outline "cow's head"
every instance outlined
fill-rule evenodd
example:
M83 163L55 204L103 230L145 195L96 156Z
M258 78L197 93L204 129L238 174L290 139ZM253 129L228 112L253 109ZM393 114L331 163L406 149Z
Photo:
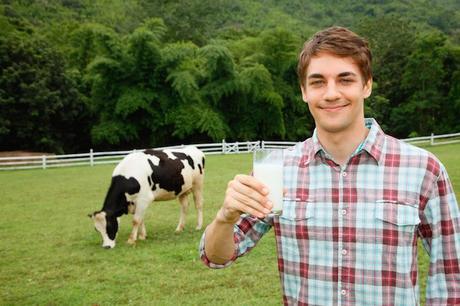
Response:
M101 235L103 240L102 247L107 249L115 247L115 240L118 230L118 219L113 215L104 211L97 211L87 216L93 219L95 228Z

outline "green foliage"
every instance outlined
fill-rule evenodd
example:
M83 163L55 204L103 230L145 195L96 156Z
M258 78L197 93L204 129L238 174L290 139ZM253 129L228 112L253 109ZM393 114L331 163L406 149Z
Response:
M371 118L375 118L379 122L381 122L381 128L386 131L391 130L387 123L388 114L391 109L389 101L385 96L381 96L377 94L373 94L372 96L365 101L365 116ZM374 83L374 88L376 88L378 84Z
M188 105L181 105L170 113L167 120L174 125L174 130L173 135L182 138L189 137L196 133L204 133L211 139L215 141L220 140L225 138L229 130L229 129L221 115L212 109L210 106L201 104L192 104Z
M85 132L88 123L85 118L87 114L87 109L80 94L75 88L75 82L71 75L64 70L63 60L60 54L47 45L45 41L35 37L25 37L19 34L13 33L12 34L0 37L0 67L1 71L0 80L0 142L5 149L27 149L32 148L57 152L75 149L78 141L89 141L82 135L78 135L77 130Z
M72 64L81 70L84 70L91 61L97 56L114 56L120 52L120 46L114 45L114 41L115 33L110 28L97 24L83 24L72 33L71 41L74 48L71 53Z
M446 113L442 106L448 104L444 102L448 94L443 88L447 70L446 60L448 49L446 45L446 38L442 35L431 33L428 34L424 34L417 40L414 50L408 57L402 77L401 89L408 93L408 97L404 104L392 111L396 118L406 118L406 121L400 121L395 129L396 133L404 134L398 129L404 128L404 132L416 132L421 135L427 135L433 132L438 132L438 126L443 126L437 122L440 118L445 118Z
M238 88L236 68L231 54L229 50L226 47L217 45L209 45L199 49L198 55L203 61L204 80L202 89L201 91L203 99L212 105L218 105L220 101L234 93Z
M373 95L366 101L366 115L376 117L386 131L398 137L452 132L460 129L460 86L460 46L460 7L458 1L351 1L273 1L226 0L210 1L188 0L184 2L164 1L49 0L45 1L5 1L0 4L0 32L2 39L0 106L7 111L1 113L0 137L9 149L27 147L34 150L72 151L92 147L99 150L132 147L148 147L205 141L267 139L302 140L312 133L314 123L301 97L296 74L297 55L304 41L316 31L330 25L347 26L368 39L374 55L373 71L374 81ZM20 117L23 111L28 112L29 117Z

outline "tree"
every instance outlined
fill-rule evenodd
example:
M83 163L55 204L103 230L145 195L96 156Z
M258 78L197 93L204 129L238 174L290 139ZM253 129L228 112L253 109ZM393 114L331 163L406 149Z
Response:
M357 32L368 40L373 56L372 71L373 69L373 81L379 85L373 88L373 96L379 96L387 100L390 103L385 103L388 108L381 108L382 115L384 118L388 116L392 108L396 108L408 98L408 93L401 88L402 80L408 56L412 53L415 47L416 35L416 29L410 22L395 15L389 15L377 18L366 18L361 20L357 27Z
M408 99L397 108L393 109L392 113L398 124L395 128L395 132L400 135L409 134L429 135L431 132L435 132L437 123L435 118L441 118L442 106L445 96L442 91L442 87L445 74L444 63L446 58L445 37L436 33L423 34L416 42L416 49L408 56L407 61L402 78L401 88L409 94Z
M41 150L59 152L78 149L78 143L87 143L86 133L88 124L88 114L86 105L83 101L83 97L79 94L75 79L66 71L62 56L44 41L36 37L14 32L0 38L0 139L3 149L10 149Z
M148 20L125 39L126 43L122 42L117 35L101 35L94 37L94 42L88 46L103 46L102 50L113 50L109 52L100 52L87 66L89 79L91 84L92 107L94 112L98 114L98 121L92 128L91 135L95 144L108 147L128 144L146 147L151 145L152 137L159 124L161 127L162 114L155 106L158 97L156 90L158 83L154 74L161 62L161 55L160 48L162 36L166 31L162 20L153 19ZM83 54L88 54L83 49Z

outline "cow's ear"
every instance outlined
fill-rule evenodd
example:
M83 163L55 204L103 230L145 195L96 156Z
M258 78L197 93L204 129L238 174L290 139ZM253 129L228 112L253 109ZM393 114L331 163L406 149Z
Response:
M88 217L92 219L94 215L95 214L91 213L87 215Z

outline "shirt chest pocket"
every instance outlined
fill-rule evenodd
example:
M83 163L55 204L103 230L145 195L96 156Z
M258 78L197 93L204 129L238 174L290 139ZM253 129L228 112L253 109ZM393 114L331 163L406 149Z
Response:
M384 245L385 244L389 243L393 245L404 243L405 244L412 243L417 229L420 222L418 207L414 204L408 201L392 201L382 200L376 202L375 214L376 226L378 232L376 236L378 237L382 237Z
M311 202L303 200L299 200L285 199L283 203L283 211L278 220L278 227L279 233L285 245L291 243L297 244L296 240L299 239L303 240L308 239L308 227L311 226L315 219L314 214L314 206Z
M283 202L283 212L276 220L279 222L274 222L275 231L277 234L278 249L281 250L282 257L286 260L298 262L301 259L306 258L309 253L309 239L311 239L311 233L309 229L314 219L314 213L312 205L308 201L285 199ZM290 271L295 274L300 273L297 269L300 265L295 265L295 271Z
M309 219L311 219L314 215L313 207L311 201L302 200L298 199L284 199L283 204L283 210L280 216L280 221L282 220L285 222L305 222Z

